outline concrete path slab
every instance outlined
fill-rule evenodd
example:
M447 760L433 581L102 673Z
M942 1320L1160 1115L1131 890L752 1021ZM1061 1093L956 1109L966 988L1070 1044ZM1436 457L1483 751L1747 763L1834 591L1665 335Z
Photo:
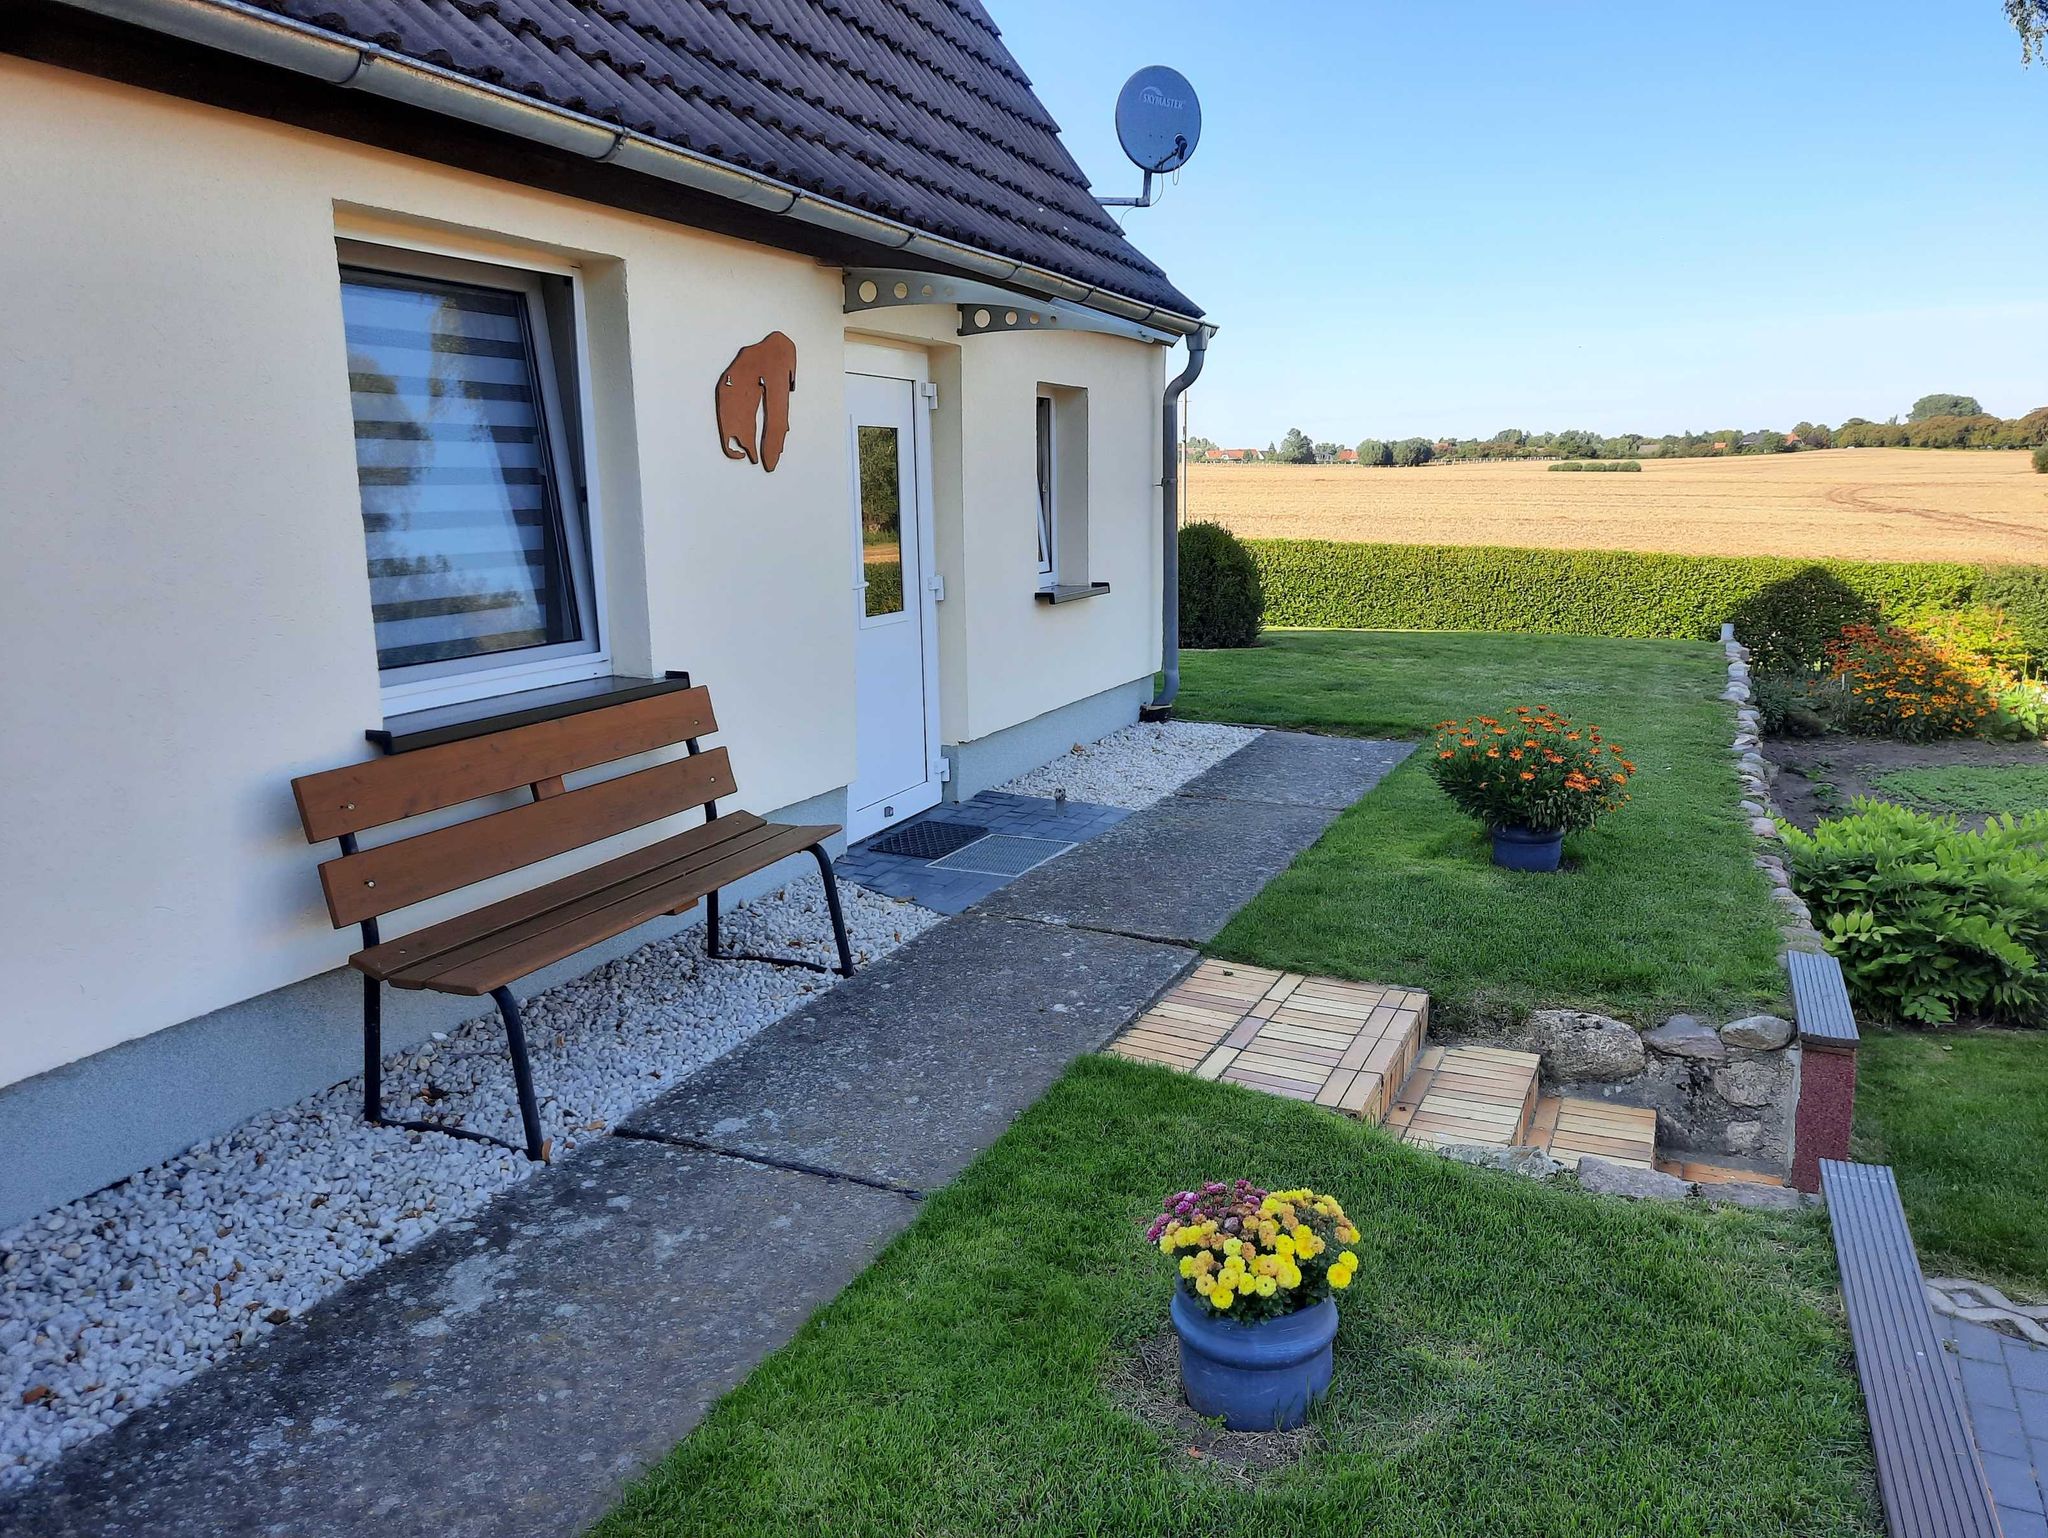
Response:
M974 912L1191 945L1211 940L1231 917L1321 835L1337 814L1322 808L1170 797L983 900Z
M1099 1048L1195 961L1188 950L1116 936L985 917L975 912L929 931L894 953L889 960L822 996L624 1121L629 1135L678 1138L758 1158L794 1162L923 1192L951 1180L1082 1053Z
M0 1504L0 1532L47 1538L207 1538L251 1534L362 1538L434 1533L439 1538L562 1538L579 1533L611 1506L629 1479L670 1450L711 1404L836 1293L915 1215L916 1203L896 1194L645 1142L606 1138L503 1196L474 1221L451 1226L55 1466L12 1505Z
M1229 919L1412 750L1412 745L1268 731L1167 798L981 901L974 912L1181 943L1203 944L1219 933Z
M1255 801L1341 811L1348 809L1413 752L1416 744L1407 742L1329 737L1303 733L1270 730L1178 789L1177 796L1208 800Z

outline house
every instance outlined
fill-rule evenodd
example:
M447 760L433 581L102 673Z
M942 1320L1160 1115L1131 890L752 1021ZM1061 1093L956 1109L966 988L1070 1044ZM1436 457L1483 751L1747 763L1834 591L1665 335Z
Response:
M1205 453L1205 460L1216 462L1238 463L1255 462L1263 458L1263 452L1257 449L1241 448L1234 449L1222 448L1212 448Z
M1161 590L1171 579L1175 404L1208 339L1201 311L1118 232L978 0L748 8L695 0L392 5L372 0L30 0L0 18L0 235L11 299L0 360L0 461L7 473L5 930L8 1028L0 1034L0 1225L101 1185L354 1072L353 932L330 928L288 781L414 740L666 686L670 669L710 686L748 810L870 834L948 796L966 796L1137 718L1163 662ZM394 1048L474 1013L472 1001L393 993L384 1026ZM399 931L505 893L476 888L400 916ZM618 850L604 843L533 871L510 890ZM653 936L644 929L561 967L585 969Z
M1337 448L1333 461L1340 464L1357 464L1359 458L1357 449L1348 447Z

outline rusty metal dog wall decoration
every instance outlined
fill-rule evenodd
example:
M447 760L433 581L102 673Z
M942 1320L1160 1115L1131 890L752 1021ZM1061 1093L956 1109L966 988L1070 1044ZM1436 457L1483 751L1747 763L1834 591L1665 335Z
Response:
M757 343L741 348L721 375L716 388L716 412L722 450L727 458L759 463L766 472L776 470L789 430L789 397L796 385L796 348L791 338L776 330Z

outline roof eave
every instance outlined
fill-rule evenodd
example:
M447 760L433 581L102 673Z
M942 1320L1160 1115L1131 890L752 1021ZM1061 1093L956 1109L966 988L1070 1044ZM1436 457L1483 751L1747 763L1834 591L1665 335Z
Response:
M73 7L348 88L394 100L586 158L646 175L894 251L944 264L1037 294L1097 309L1181 336L1208 328L1200 316L1174 311L868 212L790 184L569 109L561 108L383 48L234 0L62 0Z

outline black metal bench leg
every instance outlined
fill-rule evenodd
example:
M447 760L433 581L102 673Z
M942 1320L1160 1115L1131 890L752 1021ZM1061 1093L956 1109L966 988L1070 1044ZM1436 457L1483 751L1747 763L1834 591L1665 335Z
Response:
M812 844L808 849L818 861L839 958L838 970L841 976L851 977L855 971L833 864L828 853L822 844Z
M525 1153L528 1160L539 1161L545 1156L523 1022L518 1004L509 987L493 989L493 996L503 1017L514 1074L525 1140Z
M708 958L720 959L719 938L719 895L716 889L705 896L706 909L705 928L705 950Z
M381 985L375 978L364 976L363 1044L364 1064L364 1118L375 1125L383 1121L381 1090Z

